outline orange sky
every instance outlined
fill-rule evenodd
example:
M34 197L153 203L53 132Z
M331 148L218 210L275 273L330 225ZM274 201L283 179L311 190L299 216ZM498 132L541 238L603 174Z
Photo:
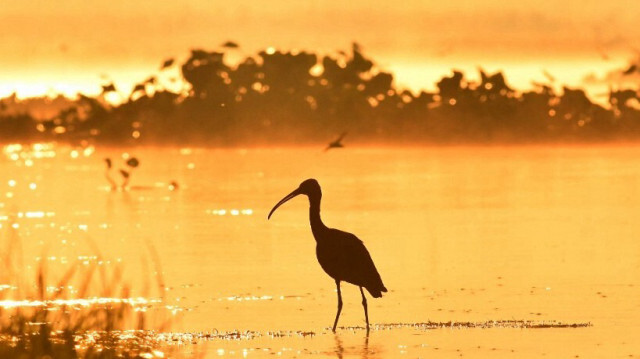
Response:
M452 67L459 68L474 76L476 66L482 66L490 70L504 69L509 80L519 88L526 86L530 80L544 80L541 69L547 69L563 82L580 86L580 78L589 73L602 74L614 67L624 66L640 50L640 2L624 0L595 1L591 0L483 1L464 0L434 1L405 0L401 2L353 0L349 2L323 1L248 0L227 2L200 0L174 1L76 0L45 1L26 0L3 3L0 12L0 97L17 89L20 95L44 93L51 89L71 94L77 91L97 93L104 73L126 88L143 79L156 70L163 59L169 57L185 58L192 47L213 49L226 40L236 41L242 46L240 54L250 55L265 47L308 49L325 53L348 49L354 39L384 69L394 71L400 84L414 88L429 87Z

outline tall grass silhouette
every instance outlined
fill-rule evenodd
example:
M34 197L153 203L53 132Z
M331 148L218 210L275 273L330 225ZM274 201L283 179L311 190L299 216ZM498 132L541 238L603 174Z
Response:
M97 262L83 263L80 259L73 263L57 278L47 268L45 261L41 261L35 272L35 283L30 281L25 276L20 238L10 224L2 234L6 239L6 248L1 255L2 262L0 274L0 358L147 358L166 357L154 335L158 331L164 331L169 328L170 320L162 318L162 313L151 319L148 310L154 301L145 297L131 298L131 288L123 281L123 271L120 264L109 270ZM158 270L159 298L156 302L163 302L163 281ZM94 243L89 240L92 248L98 254L95 258L101 258ZM152 255L152 260L158 269L157 257ZM149 329L149 322L160 321Z

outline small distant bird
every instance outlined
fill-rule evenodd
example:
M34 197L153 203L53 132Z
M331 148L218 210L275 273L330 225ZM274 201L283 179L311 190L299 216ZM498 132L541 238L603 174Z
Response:
M104 93L113 92L117 92L117 90L114 84L112 83L111 83L107 85L102 85L102 92Z
M221 45L222 47L227 48L239 48L239 45L235 42L231 41L227 41Z
M630 75L637 71L638 69L637 65L636 64L632 64L627 70L623 71L623 75Z
M276 204L268 215L268 220L277 208L289 200L299 195L307 195L310 205L309 213L311 229L316 242L316 255L319 262L324 271L335 280L338 297L338 307L332 330L335 331L342 308L342 301L340 283L345 281L360 287L365 315L367 333L369 333L369 322L366 296L363 291L363 286L375 298L382 298L382 293L387 291L369 253L363 243L355 235L325 226L320 217L320 204L322 195L319 183L314 179L307 179L301 183L298 188L286 196Z
M133 168L135 168L139 166L139 160L135 157L130 157L126 162L127 165Z
M108 157L104 159L107 168L106 169L105 176L107 180L110 184L112 190L122 189L126 189L130 179L132 170L140 165L139 160L135 157L130 157L125 161L126 169L119 168L118 171L122 177L123 180L121 185L118 185L111 175L111 171L114 166L113 161ZM177 183L175 187L177 189Z
M121 186L123 188L127 188L131 175L131 171L135 168L139 166L139 160L135 157L130 157L125 162L128 167L125 171L125 169L121 169L119 170L124 180Z
M344 146L342 143L342 141L347 134L347 132L343 132L337 139L330 143L329 144L324 150L324 151L328 151L329 149L336 148L343 148Z
M546 70L543 70L543 75L552 83L556 81L556 78L552 75Z
M111 186L111 190L116 190L118 187L116 183L111 176L110 171L112 168L112 160L108 157L104 159L107 167L105 174L105 177L110 184Z
M164 61L163 62L160 68L162 70L171 67L174 63L175 60L173 58L169 58Z

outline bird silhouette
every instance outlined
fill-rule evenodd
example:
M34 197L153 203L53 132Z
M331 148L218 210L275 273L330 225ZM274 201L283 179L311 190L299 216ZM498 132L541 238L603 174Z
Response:
M239 48L239 47L238 43L231 41L226 41L221 45L222 47L232 49L230 48L236 49L234 48Z
M335 332L338 321L343 306L340 283L344 281L359 286L362 297L362 303L365 315L367 333L369 333L369 324L367 302L363 289L364 288L375 298L382 297L382 293L387 291L368 251L361 240L352 234L335 229L326 227L320 218L320 205L322 194L320 184L314 179L307 179L301 183L298 188L286 196L276 204L268 215L268 220L275 210L289 200L299 195L307 195L310 205L309 214L311 229L316 242L316 255L319 262L324 271L335 280L338 297L338 307L332 330Z
M115 180L111 176L111 171L114 166L113 161L108 157L104 159L106 165L106 169L105 176L107 180L110 184L112 190L120 189L124 189L128 188L128 183L130 179L131 175L133 169L139 166L140 162L136 157L130 157L125 161L126 169L120 168L118 171L121 175L123 179L122 185L118 186ZM177 185L173 187L177 189Z
M118 187L116 183L111 176L110 171L112 168L112 160L108 157L104 159L104 160L106 164L107 168L105 172L105 176L107 180L110 184L111 186L111 190L116 190Z
M164 60L160 68L162 70L163 70L170 67L174 64L175 60L173 58L169 58L169 59Z
M332 148L343 148L344 146L342 143L342 141L346 135L347 133L348 132L343 132L337 139L330 143L329 144L325 149L324 151L327 151Z
M114 84L112 83L106 85L102 85L102 93L115 92L117 92L117 90Z
M557 79L546 70L542 70L544 76L552 83L554 83L556 80Z

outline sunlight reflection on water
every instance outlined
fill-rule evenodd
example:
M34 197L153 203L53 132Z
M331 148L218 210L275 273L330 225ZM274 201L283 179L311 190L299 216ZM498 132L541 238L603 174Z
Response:
M509 148L347 149L325 155L315 148L234 150L202 149L85 149L43 144L30 146L10 145L2 148L7 161L0 162L0 228L3 248L14 247L11 265L25 276L19 284L0 277L0 295L7 305L37 303L19 296L32 289L32 280L40 265L46 264L48 278L55 284L71 263L108 270L121 266L132 293L126 298L88 294L78 300L90 306L93 300L144 300L180 318L173 329L189 335L218 328L220 333L314 333L314 341L270 341L252 334L251 344L213 343L214 355L220 349L224 355L277 355L360 356L363 352L372 357L458 355L457 348L472 356L481 345L485 357L496 352L560 356L568 346L559 339L574 340L575 353L633 353L640 349L630 335L640 330L640 308L634 299L640 296L638 260L640 228L633 216L640 210L640 147ZM313 238L308 227L308 205L303 199L291 201L267 222L266 215L275 203L307 177L317 177L323 187L323 217L329 225L352 232L366 243L390 291L383 299L370 299L370 316L376 332L368 345L361 340L363 315L357 288L345 284L341 344L326 330L335 315L335 286L316 263ZM548 328L554 334L511 331L439 331L423 337L419 327L425 323L503 323L512 318L519 322L593 324L570 334L559 333L560 328ZM123 151L142 160L127 189L113 191L104 177L104 157L121 158ZM546 351L530 348L539 341L548 344ZM181 185L173 192L166 189L174 180ZM66 286L67 293L77 293L76 283ZM46 293L55 293L57 286L47 285ZM530 328L517 324L502 329Z
M51 308L72 307L84 307L97 306L111 304L128 304L135 308L142 306L147 306L153 303L161 303L161 300L157 299L149 299L140 297L136 298L108 298L96 297L98 298L74 299L37 300L0 300L0 308L9 309L20 307L28 308L31 307L47 307ZM58 291L61 288L49 288L50 292Z
M254 210L250 209L228 209L230 210L224 209L209 209L205 211L208 214L221 216L230 215L234 216L243 215L252 215Z

